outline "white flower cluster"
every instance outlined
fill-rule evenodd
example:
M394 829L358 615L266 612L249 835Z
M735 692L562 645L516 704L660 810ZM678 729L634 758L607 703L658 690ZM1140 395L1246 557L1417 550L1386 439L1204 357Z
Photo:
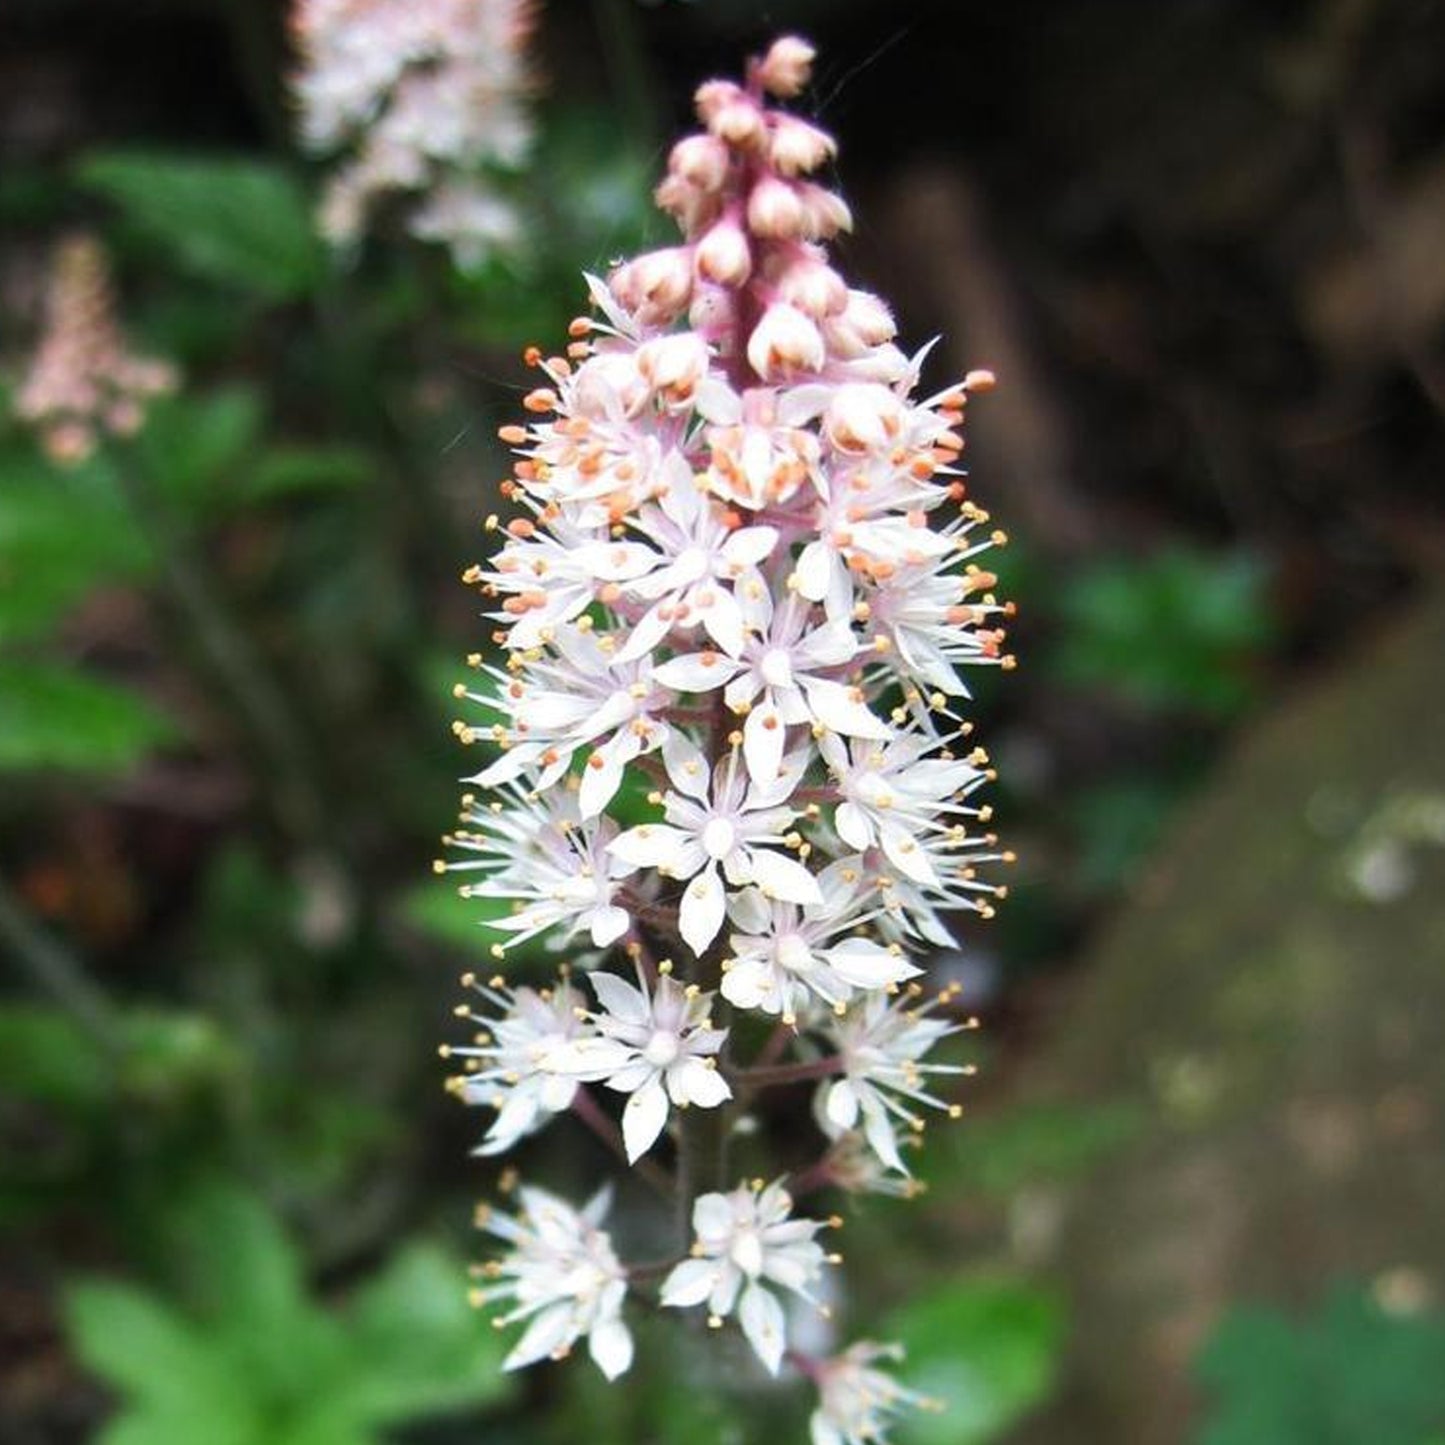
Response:
M596 315L574 322L566 356L528 355L546 380L525 399L531 421L501 430L518 459L504 491L515 511L492 558L466 574L483 595L501 660L472 659L480 682L457 690L480 710L457 734L490 750L441 869L472 873L463 893L509 904L493 953L538 936L582 956L586 989L565 979L551 990L474 985L487 1007L460 1011L477 1026L457 1092L499 1110L479 1152L503 1150L570 1106L637 1164L672 1130L695 1239L663 1281L657 1303L736 1321L768 1371L789 1357L781 1292L809 1296L826 1257L780 1181L721 1192L695 1173L688 1111L740 1106L770 1085L812 1081L827 1150L808 1182L909 1193L903 1149L922 1129L921 1107L952 1109L930 1082L969 1069L928 1061L935 1044L958 1029L951 990L924 1000L918 953L952 940L944 919L965 910L987 915L1002 890L980 868L1003 858L974 794L991 776L986 755L965 741L963 664L1007 664L995 578L977 559L1003 539L969 497L958 461L966 400L992 383L986 372L919 400L922 358L899 351L884 303L843 283L824 244L851 223L844 202L809 176L834 154L830 137L767 100L795 96L807 82L812 50L786 38L750 67L746 85L710 81L697 95L704 131L676 145L657 199L682 225L683 244L633 259L589 285ZM865 1344L832 1361L798 1361L823 1390L813 1436L820 1445L881 1439L890 1408L915 1399L872 1367L885 1351ZM584 1295L546 1305L511 1361L520 1364L595 1330L610 1244L591 1218ZM740 1012L772 1020L773 1038L751 1060L737 1057L733 1023ZM619 1132L587 1086L624 1095ZM714 1160L727 1152L731 1114L710 1131ZM628 956L630 980L603 966L614 944Z
M321 229L334 245L352 245L360 238L368 213L383 196L402 193L414 197L408 223L415 236L448 244L459 266L474 267L495 251L514 247L522 237L519 211L496 182L496 172L520 168L530 149L533 132L524 101L529 84L524 51L532 28L532 0L297 0L291 23L303 64L294 82L304 143L317 153L353 152L331 177L322 206Z

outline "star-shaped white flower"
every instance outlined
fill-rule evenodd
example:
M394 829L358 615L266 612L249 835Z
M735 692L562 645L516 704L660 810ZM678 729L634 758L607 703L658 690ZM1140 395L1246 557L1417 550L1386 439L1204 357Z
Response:
M630 1095L622 1113L622 1134L629 1161L634 1162L650 1149L666 1126L671 1106L715 1108L732 1096L730 1087L716 1068L716 1056L728 1032L711 1027L709 1012L712 995L679 984L667 973L662 973L651 991L640 973L637 988L611 973L596 971L587 976L603 1009L590 1017L596 1033L559 1047L548 1056L548 1067L565 1074L605 1083L608 1088Z
M810 1419L811 1445L887 1445L887 1434L894 1416L906 1408L937 1409L940 1403L902 1386L877 1367L878 1360L899 1360L904 1352L899 1345L859 1341L839 1355L819 1363L813 1372L820 1396L819 1406Z
M857 1127L884 1165L905 1174L909 1172L900 1152L894 1122L915 1131L923 1128L923 1118L908 1106L916 1104L957 1114L960 1108L930 1093L925 1083L930 1075L972 1075L974 1067L924 1062L926 1054L942 1039L973 1025L932 1016L932 1010L953 1000L951 989L919 1006L917 985L912 985L906 997L893 1002L880 993L872 995L845 1016L826 1020L824 1028L842 1061L842 1077L821 1087L815 1110L821 1125L833 1138Z
M852 932L865 919L867 895L859 889L859 873L851 860L843 860L827 867L818 879L824 903L807 907L765 898L756 888L744 889L729 901L729 916L737 930L728 938L734 957L725 963L720 992L735 1006L781 1015L790 1023L810 995L837 1009L846 1005L855 993L891 988L921 972L907 960L899 944L884 945Z
M626 1275L613 1250L609 1236L599 1226L610 1205L610 1188L604 1187L580 1212L541 1188L523 1186L518 1192L520 1208L515 1216L488 1210L479 1212L479 1226L511 1245L513 1251L483 1271L493 1282L480 1292L479 1302L510 1300L514 1306L498 1320L503 1325L527 1318L529 1324L503 1363L503 1370L516 1370L546 1358L563 1359L577 1339L587 1335L590 1355L609 1380L627 1371L633 1358L633 1340L620 1314L626 1293Z
M785 1349L785 1323L782 1305L770 1284L812 1299L808 1287L818 1279L827 1257L813 1237L823 1226L821 1221L791 1218L792 1200L780 1180L764 1187L745 1186L731 1192L700 1195L693 1206L694 1256L675 1267L664 1282L660 1298L663 1306L688 1307L706 1302L712 1319L720 1320L736 1310L745 1336L770 1373L777 1375Z
M782 852L786 829L798 814L782 805L795 786L802 767L797 760L786 761L771 784L750 783L735 750L714 770L697 747L681 731L674 728L662 746L665 765L674 789L663 796L665 823L638 825L613 840L609 851L632 869L654 868L664 877L692 880L684 890L679 912L679 930L690 948L701 957L723 926L727 896L723 881L738 887L755 883L765 895L799 903L822 903L817 880L802 863Z
M858 642L847 621L814 621L815 606L791 593L778 605L761 573L751 570L739 579L736 590L747 628L747 640L737 659L723 657L714 651L681 655L658 667L654 675L659 682L682 691L703 692L725 685L725 701L732 710L746 713L743 748L750 775L759 784L774 780L783 759L787 727L797 724L815 725L854 737L884 739L891 729L868 708L861 689L826 673L844 670L857 653Z
M579 1041L593 1032L581 1016L582 997L566 980L541 991L529 987L509 988L498 979L484 985L469 976L462 981L499 1011L494 1016L476 1013L464 1007L457 1011L481 1029L474 1044L447 1046L446 1056L466 1059L468 1072L454 1081L454 1091L468 1104L494 1106L498 1114L475 1153L486 1156L499 1154L543 1126L551 1116L570 1107L578 1085L577 1079L552 1070L544 1061L566 1043Z

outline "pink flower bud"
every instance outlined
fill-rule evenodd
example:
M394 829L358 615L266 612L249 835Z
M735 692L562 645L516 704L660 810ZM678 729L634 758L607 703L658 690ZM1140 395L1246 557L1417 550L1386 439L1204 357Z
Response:
M814 48L800 37L784 36L775 41L759 65L756 73L758 81L766 91L777 97L786 99L795 97L806 87L811 78L811 68L815 53Z
M880 345L892 340L896 334L896 325L891 313L885 303L870 293L859 290L850 290L842 319L844 324L853 330L865 345Z
M769 157L774 167L783 174L790 176L812 172L836 154L836 144L831 136L797 117L783 113L775 116L773 133L769 144Z
M795 184L773 176L765 176L754 186L748 199L747 214L748 226L755 235L766 238L784 240L797 239L804 234L806 222L804 207Z
M826 240L841 232L850 232L852 228L851 212L841 197L821 186L805 182L798 185L798 199L804 214L804 233L811 239Z
M640 313L646 311L650 320L671 319L686 306L692 289L692 261L690 247L673 247L645 253L619 269L612 278L612 289L624 305Z
M734 82L721 80L711 80L702 84L695 93L695 109L700 122L709 126L714 116L726 106L746 98L746 92Z
M766 139L767 131L761 109L749 96L742 97L719 107L707 122L711 133L732 147L741 150L755 150L761 148Z
M721 187L726 176L729 160L727 146L712 135L692 135L678 142L671 151L668 167L670 173L705 191L715 191Z
M811 320L796 308L785 303L774 303L768 307L748 341L747 356L754 370L765 380L773 380L789 372L821 370L825 360L825 350L821 334Z
M848 291L846 285L833 269L822 260L804 259L790 265L776 284L780 297L816 320L842 313L848 302Z
M746 234L736 222L730 219L723 219L712 225L697 245L695 253L695 264L698 277L721 285L738 286L746 280L752 269L751 251Z
M637 369L644 379L670 402L681 403L690 399L697 384L707 373L710 361L709 349L701 337L690 332L682 332L650 340L639 348L636 357Z
M894 445L903 429L905 410L897 396L885 386L865 383L841 385L834 393L824 418L824 431L837 451L854 454L885 451Z

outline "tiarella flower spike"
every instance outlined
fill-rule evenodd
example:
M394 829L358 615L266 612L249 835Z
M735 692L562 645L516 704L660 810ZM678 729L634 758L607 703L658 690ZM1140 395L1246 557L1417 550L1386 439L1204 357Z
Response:
M61 241L54 255L46 298L43 336L12 404L17 416L36 427L47 454L62 465L81 462L94 451L102 434L129 436L141 429L147 402L176 388L176 372L168 363L135 355L129 349L117 321L107 258L98 241L80 234Z
M500 545L464 577L479 592L495 652L472 658L478 681L457 691L475 710L455 731L485 753L442 870L462 873L464 894L490 901L495 958L524 943L567 950L586 977L543 987L486 985L456 1092L498 1110L479 1152L498 1152L567 1110L677 1205L671 1256L627 1270L590 1220L548 1271L533 1244L498 1267L537 1303L513 1364L559 1352L586 1332L606 1370L618 1366L621 1295L740 1331L769 1372L791 1362L823 1392L812 1430L819 1445L882 1440L891 1412L919 1400L875 1367L888 1348L863 1344L830 1362L790 1349L785 1297L811 1298L827 1258L793 1200L821 1187L908 1197L917 1191L905 1160L929 1109L958 1112L942 1087L970 1070L934 1052L964 1028L951 988L922 1003L928 949L951 943L950 915L987 916L1005 890L986 873L1006 858L975 795L994 775L965 718L967 667L1012 664L1001 644L1008 609L979 558L1005 540L971 498L959 462L967 401L993 384L985 371L920 397L924 353L903 353L887 305L841 278L827 244L852 225L847 205L817 178L836 152L830 136L777 104L807 90L812 48L787 37L750 65L744 82L709 81L696 94L701 131L674 146L656 200L680 225L681 240L587 280L593 313L573 322L565 354L527 353L540 382L525 398L526 420L501 429L516 462L502 490L511 515L486 522ZM815 1090L819 1156L783 1181L733 1187L768 1131L746 1127L785 1086Z

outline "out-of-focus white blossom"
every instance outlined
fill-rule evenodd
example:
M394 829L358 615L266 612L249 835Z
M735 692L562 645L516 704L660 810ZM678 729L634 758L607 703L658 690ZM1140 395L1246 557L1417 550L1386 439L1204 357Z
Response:
M81 235L65 239L56 249L49 278L42 337L12 404L17 417L37 428L46 451L57 463L81 462L94 451L100 433L128 437L142 426L146 402L175 388L177 374L169 363L133 355L119 327L105 252L92 237Z
M524 237L517 207L498 184L497 172L519 169L531 148L532 128L525 101L530 84L525 50L533 24L533 0L298 0L291 21L302 65L294 80L303 142L316 153L347 153L332 173L321 207L321 230L336 245L352 245L361 237L369 215L383 197L400 193L410 200L409 227L416 236L448 244L458 264L470 269L496 252L514 250Z
M504 1361L504 1370L518 1369L545 1359L563 1359L578 1339L586 1335L590 1356L607 1377L613 1380L630 1368L634 1348L631 1334L621 1315L627 1288L626 1275L615 1254L608 1234L599 1227L610 1206L611 1188L603 1188L580 1212L543 1189L523 1186L518 1192L520 1208L514 1216L487 1208L478 1211L478 1225L511 1246L510 1252L479 1271L488 1282L472 1294L477 1305L507 1301L511 1307L497 1319L502 1326L527 1319L528 1325Z
M899 1345L859 1341L839 1355L814 1365L813 1372L820 1396L819 1405L810 1419L811 1445L886 1445L893 1418L908 1408L939 1409L939 1402L902 1386L877 1366L879 1361L902 1359L903 1351Z
M711 1319L717 1322L736 1311L745 1336L770 1373L778 1374L785 1347L785 1318L782 1304L768 1284L811 1298L808 1287L817 1280L827 1257L813 1237L823 1226L821 1221L791 1218L793 1202L780 1180L763 1187L760 1182L725 1193L705 1193L695 1201L692 1216L695 1239L691 1258L675 1266L662 1285L661 1301L664 1306L687 1307L706 1303Z

